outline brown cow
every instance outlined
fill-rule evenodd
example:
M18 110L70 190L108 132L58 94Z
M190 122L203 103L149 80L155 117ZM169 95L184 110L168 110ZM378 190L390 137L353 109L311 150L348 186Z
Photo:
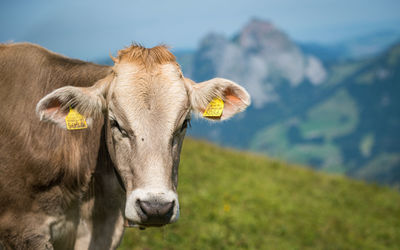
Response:
M192 111L203 112L213 98L221 98L225 103L222 115L210 119L223 120L245 109L250 103L250 97L244 89L229 80L218 78L197 84L184 77L173 55L162 45L149 49L134 45L119 51L113 67L99 65L67 58L32 44L0 44L0 248L13 249L115 249L119 243L125 226L161 226L176 221L179 216L179 205L176 191L179 160L182 143ZM75 122L69 123L70 110L78 112ZM79 130L69 130L78 125Z

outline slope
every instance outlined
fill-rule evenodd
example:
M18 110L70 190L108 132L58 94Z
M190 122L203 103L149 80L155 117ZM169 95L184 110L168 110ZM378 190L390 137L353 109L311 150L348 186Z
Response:
M187 139L184 144L180 169L180 180L179 189L181 212L181 219L175 224L160 228L152 228L141 231L137 229L127 229L120 249L397 249L400 244L400 197L399 193L391 189L370 185L344 177L325 174L260 156L217 147L208 143Z
M342 173L367 180L400 187L400 148L399 144L400 134L400 106L399 95L400 44L397 44L378 57L372 59L350 62L334 65L331 70L331 75L324 87L325 93L321 92L318 95L324 99L312 103L309 107L291 116L269 125L259 131L253 138L250 149L295 162L310 165L316 168L331 172Z

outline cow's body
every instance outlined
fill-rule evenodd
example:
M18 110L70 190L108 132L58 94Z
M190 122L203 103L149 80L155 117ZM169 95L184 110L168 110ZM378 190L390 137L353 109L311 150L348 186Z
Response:
M161 226L175 222L179 216L179 205L177 193L177 177L181 146L192 111L203 112L211 101L217 98L225 102L222 113L209 119L224 120L245 109L250 103L250 97L242 87L226 79L217 78L197 84L184 77L173 55L163 45L149 49L134 45L120 51L113 67L103 66L71 59L56 54L36 45L23 43L17 44L0 45L0 248L13 249L115 249L121 239L125 225L142 227ZM82 130L67 131L66 119L69 108L85 115L88 127Z
M78 233L81 238L79 250L91 246L95 249L115 247L119 240L123 230L122 212L123 208L122 200L123 191L116 177L105 146L103 121L97 120L90 132L82 130L73 132L62 130L51 124L41 124L35 113L36 104L46 94L56 89L67 85L87 87L110 74L110 67L69 59L50 52L40 47L28 44L0 45L0 104L3 108L0 117L0 241L12 248L25 248L30 247L41 249L49 242L54 242L55 247L70 249L74 246ZM100 243L101 247L94 247Z

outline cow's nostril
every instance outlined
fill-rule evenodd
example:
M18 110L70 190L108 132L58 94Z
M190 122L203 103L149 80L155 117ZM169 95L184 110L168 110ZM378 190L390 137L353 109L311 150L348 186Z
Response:
M174 201L170 202L146 201L143 201L139 200L137 202L144 216L141 216L143 221L144 222L150 224L160 225L168 223L173 213L174 204L175 202Z
M140 208L141 208L144 213L148 216L162 216L166 214L173 208L173 203L175 202L168 202L160 203L162 202L143 201L139 201Z

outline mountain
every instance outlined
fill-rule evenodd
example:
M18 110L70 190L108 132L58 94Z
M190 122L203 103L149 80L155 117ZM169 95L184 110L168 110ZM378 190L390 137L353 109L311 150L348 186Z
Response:
M244 85L251 95L254 107L258 108L262 108L265 104L278 101L280 97L277 91L278 84L282 82L287 82L292 86L296 86L305 81L307 81L314 85L320 84L326 77L326 71L318 58L312 56L306 55L300 50L296 44L291 41L287 35L278 29L271 23L255 19L248 24L234 37L230 39L218 34L210 34L201 41L200 47L194 55L193 65L191 73L191 77L198 81L208 80L211 76L227 77Z
M296 115L267 126L255 135L250 147L254 150L284 158L290 161L313 165L315 167L331 172L338 172L372 181L400 186L400 135L399 131L400 125L400 44L393 47L382 55L372 60L359 61L351 63L339 64L330 70L331 75L325 84L326 94L324 100L314 103L311 107Z
M318 58L325 62L333 62L331 61L362 59L369 57L373 57L383 52L393 45L400 41L400 32L395 30L381 30L349 39L344 41L332 44L321 44L310 42L297 42L301 50Z
M326 63L332 62L336 62L340 60L352 59L348 53L346 44L341 43L337 44L329 44L329 45L312 42L297 42L297 43L301 50L320 59L321 60Z
M301 112L323 98L322 92L326 92L325 88L316 87L326 80L327 76L326 68L319 59L303 53L297 45L283 32L269 22L255 19L244 26L238 34L231 38L227 38L220 35L210 34L203 39L200 46L192 56L191 60L186 61L190 66L183 64L185 74L198 82L215 77L224 77L233 80L246 87L252 97L252 106L244 113L236 117L228 123L224 123L217 126L212 126L207 122L200 120L194 122L198 124L191 134L196 137L200 137L229 146L245 149L251 148L252 140L259 130L277 121L286 119Z
M354 73L343 79L341 83L355 100L358 107L360 107L359 118L359 122L354 132L345 136L338 138L337 142L341 147L344 153L344 160L347 161L358 159L349 171L349 174L369 180L377 180L384 183L400 185L400 131L399 133L400 124L400 44L397 44L378 57L368 61ZM354 150L357 146L358 141L358 151Z
M232 38L211 34L203 39L195 53L186 54L186 74L197 82L216 77L225 77L245 86L252 96L253 105L244 113L230 121L217 126L201 120L194 121L191 135L207 139L223 145L254 151L329 172L340 173L359 178L400 187L400 131L399 45L395 45L378 56L352 60L342 60L326 62L304 51L284 33L269 22L253 19Z
M181 213L177 223L161 228L149 228L143 231L134 228L126 230L120 249L397 249L400 244L400 226L398 218L400 211L400 194L393 190L363 183L342 176L330 175L252 154L225 149L203 142L196 141L189 138L184 141L179 172L179 193Z

